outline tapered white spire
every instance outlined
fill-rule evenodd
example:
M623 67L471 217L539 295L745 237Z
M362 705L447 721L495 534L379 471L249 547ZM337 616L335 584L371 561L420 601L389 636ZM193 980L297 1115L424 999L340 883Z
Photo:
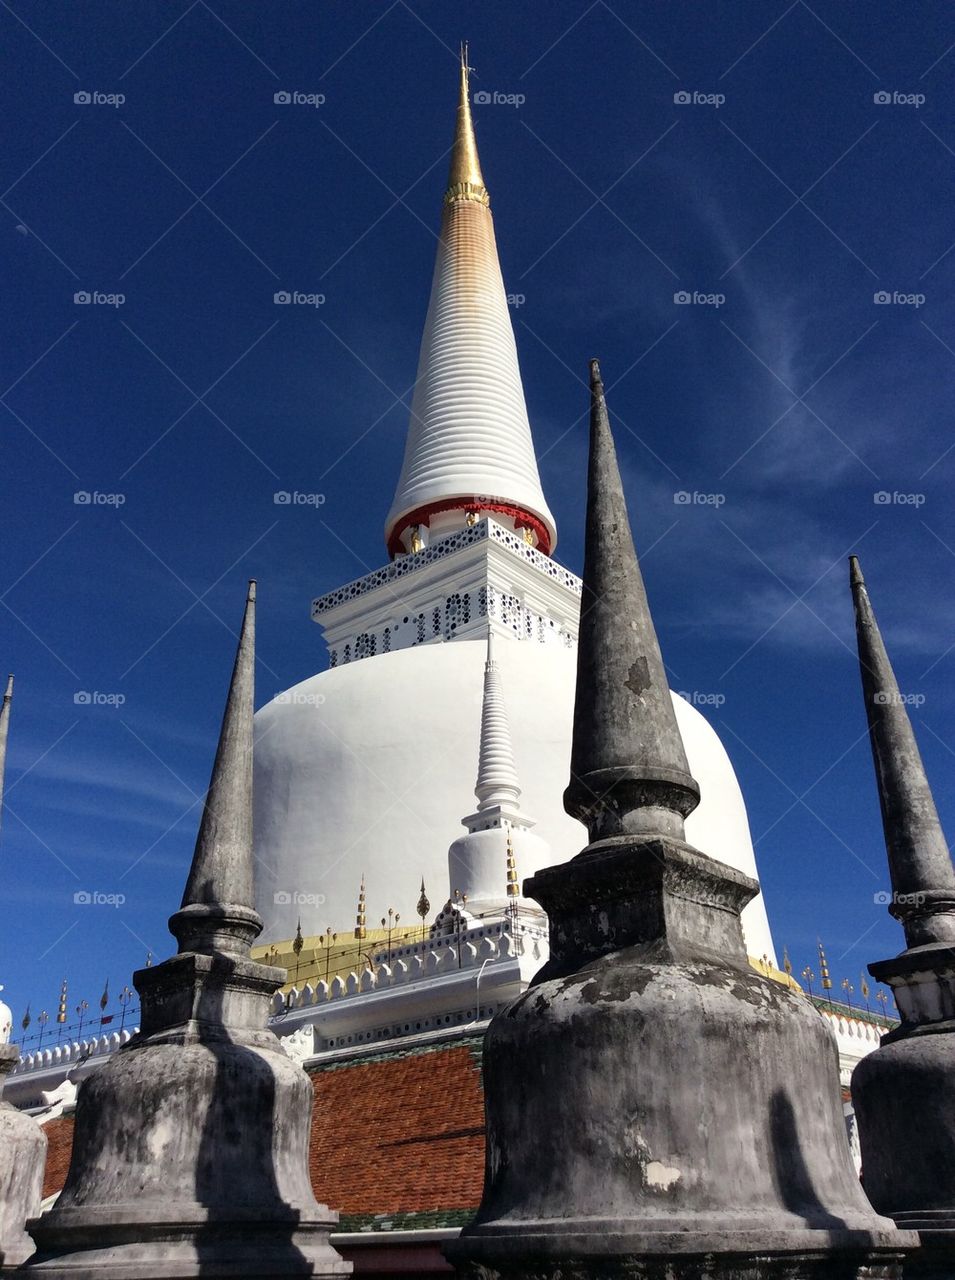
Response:
M390 554L416 549L425 540L414 531L429 528L439 516L441 533L465 524L468 511L496 513L502 521L527 532L523 535L548 554L556 544L556 527L542 491L523 392L512 326L498 258L489 200L480 167L471 116L467 63L462 51L460 95L455 136L430 303L422 343L403 468L385 529Z
M518 894L519 874L531 873L553 859L548 844L530 831L536 821L521 809L521 791L515 761L501 671L495 657L493 634L489 629L485 662L478 771L475 792L478 802L476 810L460 820L468 832L454 841L449 850L450 891L461 891L467 898L469 911L481 915L493 914L506 906L508 899Z
M517 810L521 793L515 766L509 721L504 698L500 670L494 659L493 632L489 629L487 640L478 776L475 788L479 813L496 806Z

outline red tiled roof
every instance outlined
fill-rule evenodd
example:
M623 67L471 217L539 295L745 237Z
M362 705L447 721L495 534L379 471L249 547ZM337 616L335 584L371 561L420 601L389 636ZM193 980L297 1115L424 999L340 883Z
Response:
M44 1198L60 1191L65 1181L71 1157L73 1139L74 1119L72 1114L55 1118L41 1127L47 1138L48 1145L42 1194Z
M354 1060L316 1070L310 1161L312 1181L318 1199L346 1215L418 1214L442 1210L476 1210L481 1201L484 1167L484 1110L478 1041Z
M480 1064L480 1039L422 1049L393 1050L318 1067L310 1072L315 1095L311 1132L310 1171L317 1199L342 1213L342 1230L376 1216L399 1215L394 1228L413 1224L399 1219L405 1215L438 1214L444 1221L465 1220L480 1205L484 1167L484 1111ZM69 1165L73 1133L73 1116L64 1116L44 1125L49 1144L43 1193L46 1197L62 1189Z

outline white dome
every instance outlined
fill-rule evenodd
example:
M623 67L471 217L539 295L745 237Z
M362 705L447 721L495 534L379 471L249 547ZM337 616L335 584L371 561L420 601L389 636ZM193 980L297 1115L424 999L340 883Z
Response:
M13 1016L10 1007L0 999L0 1045L7 1045L10 1041L13 1023ZM0 992L4 988L0 986Z
M478 756L486 643L482 640L460 640L400 650L320 672L265 706L255 716L255 831L258 908L266 924L261 941L288 940L300 917L304 935L353 929L360 880L365 874L369 928L393 907L410 927L417 923L415 908L423 875L435 911L448 896L448 846L464 832L460 818L472 811ZM587 844L586 829L563 812L562 795L568 780L576 663L576 650L497 637L495 657L501 669L524 811L537 819L533 834L550 844L554 863L568 860ZM745 807L732 765L715 731L694 707L673 697L691 771L701 786L702 802L686 823L687 839L703 851L754 877L757 873ZM761 896L742 913L748 952L774 961L774 951ZM517 864L520 881L537 868ZM507 869L501 862L502 892Z

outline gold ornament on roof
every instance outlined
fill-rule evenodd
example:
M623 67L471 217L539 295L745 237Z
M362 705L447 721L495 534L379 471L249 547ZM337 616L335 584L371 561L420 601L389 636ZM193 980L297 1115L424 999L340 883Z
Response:
M57 1022L62 1025L66 1023L67 1019L67 981L65 978L62 982L57 1018Z
M516 861L510 828L507 835L507 887L506 891L509 898L516 898L519 894L519 888L516 865Z
M820 939L818 942L818 949L822 986L824 990L828 991L832 989L832 982L830 976L825 952Z
M356 940L360 941L366 938L366 916L365 883L364 875L362 874L358 903L354 936Z

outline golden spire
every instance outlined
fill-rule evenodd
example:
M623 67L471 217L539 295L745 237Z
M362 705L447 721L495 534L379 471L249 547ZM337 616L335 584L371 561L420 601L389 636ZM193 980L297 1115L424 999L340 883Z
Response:
M823 989L827 991L831 990L832 986L832 982L830 976L825 953L821 940L818 940L818 950Z
M365 878L362 874L354 935L356 940L360 941L366 938L366 913L365 890Z
M452 151L447 190L445 194L445 204L460 201L475 201L488 206L489 197L481 171L470 108L469 71L467 60L467 47L465 43L461 47L460 92L454 141Z
M62 983L57 1018L57 1023L61 1024L65 1024L67 1019L67 981L65 977Z
M507 896L510 898L516 898L519 894L519 888L516 865L516 861L510 829L508 829L507 840Z

